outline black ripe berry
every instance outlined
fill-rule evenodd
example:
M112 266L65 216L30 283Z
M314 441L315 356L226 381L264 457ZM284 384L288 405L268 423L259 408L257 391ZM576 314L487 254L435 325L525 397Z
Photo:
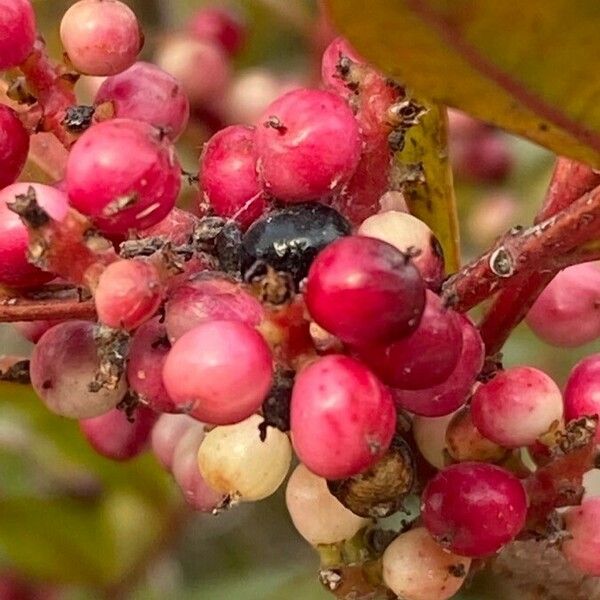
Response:
M257 221L247 230L242 240L242 256L241 263L242 275L246 275L257 261L265 263L277 271L289 273L297 286L307 274L310 266L316 255L326 246L340 237L350 235L351 227L348 221L334 209L317 202L309 202L274 210Z

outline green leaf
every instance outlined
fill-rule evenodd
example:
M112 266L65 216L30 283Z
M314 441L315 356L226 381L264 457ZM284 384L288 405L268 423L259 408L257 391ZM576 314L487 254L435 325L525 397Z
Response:
M427 223L436 235L443 248L447 272L457 271L460 265L460 250L459 229L452 174L447 147L447 115L444 107L417 99L418 103L426 106L428 110L417 125L410 128L407 133L404 149L396 155L400 181L394 182L400 185L412 214Z
M561 154L600 168L600 81L596 74L596 64L600 51L600 3L596 0L553 0L519 3L489 0L325 0L337 28L349 39L359 52L390 75L414 89L416 93L435 101L462 109L475 116L532 140Z
M80 431L77 422L51 415L29 386L0 381L0 474L15 480L2 485L0 500L0 552L27 575L60 583L101 586L113 585L136 570L162 539L169 535L173 517L180 508L180 503L166 475L149 454L125 463L118 463L103 458L90 448Z

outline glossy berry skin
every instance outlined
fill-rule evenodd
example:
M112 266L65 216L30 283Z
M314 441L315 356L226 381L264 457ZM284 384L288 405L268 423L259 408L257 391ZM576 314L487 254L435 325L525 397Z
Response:
M133 422L129 421L125 412L116 408L103 415L93 418L80 421L80 428L89 443L98 453L107 458L118 461L124 461L135 457L145 450L153 426L157 418L156 413L140 405L133 415Z
M198 277L189 280L182 284L172 291L165 306L165 323L167 334L172 342L178 339L189 330L202 323L215 320L225 320L240 321L254 327L260 324L264 317L264 309L258 300L242 289L240 285L222 277L209 273L202 273Z
M561 347L575 347L592 342L600 337L600 262L589 262L569 267L558 273L538 298L526 317L527 324L538 337L550 345Z
M436 417L449 414L456 410L466 402L476 378L484 365L485 350L484 345L478 331L467 317L459 315L462 329L462 351L455 368L449 377L442 383L432 387L419 390L405 390L397 389L393 390L394 399L399 407L421 416Z
M358 123L349 107L343 99L330 92L308 89L297 89L281 96L267 107L258 124L256 135L256 148L259 159L258 169L267 193L285 202L299 202L326 196L342 186L352 175L359 161L362 145Z
M0 0L0 71L17 66L25 60L33 48L36 34L36 23L34 11L30 0Z
M313 262L309 271L306 294L306 303L312 317L319 325L345 342L357 346L388 343L414 332L419 324L425 305L425 285L418 271L406 256L386 242L362 236L349 236L335 241L324 249Z
M184 438L187 432L191 429L199 430L203 432L204 428L203 424L186 415L176 414L164 414L159 417L154 426L151 433L151 444L153 453L160 464L166 469L171 471L173 468L174 456L178 445ZM196 463L196 455L199 443L194 452L194 460Z
M271 211L253 224L242 238L241 259L242 276L246 274L258 261L262 261L276 270L291 274L296 284L306 277L311 264L319 252L339 238L349 235L351 231L351 224L334 209L316 202L298 204L284 208Z
M543 372L531 367L513 367L497 374L492 380L478 388L473 395L471 407L473 421L478 430L487 438L507 448L516 448L530 445L562 420L563 412L563 404L561 391L553 380Z
M355 475L369 468L385 453L391 442L396 426L396 412L390 394L369 369L354 359L340 355L329 355L318 360L306 368L297 375L292 395L291 408L291 431L294 448L299 458L311 472L328 479L341 479Z
M163 370L163 380L168 394L181 409L199 420L212 424L227 424L236 423L246 418L259 409L271 386L272 374L272 358L267 344L256 330L244 323L233 321L217 320L200 324L177 340L166 359Z
M97 124L86 131L76 143L70 153L66 171L66 181L70 202L77 210L90 217L102 232L111 235L125 235L130 229L135 230L147 228L161 221L173 207L180 188L180 169L173 146L166 140L161 139L160 132L149 124L128 119L114 119Z
M115 117L144 121L162 130L172 140L177 140L187 125L190 110L189 102L181 84L172 76L153 64L139 61L121 73L107 78L100 86L95 96L95 104L99 105L106 102L112 102Z
M140 260L119 260L109 265L100 276L94 295L95 303L99 321L111 327L129 330L134 330L154 315L160 306L162 298L162 283L157 269L152 263Z
M459 318L453 311L444 308L440 298L428 289L426 305L418 328L408 336L385 346L366 347L359 350L359 355L388 386L404 389L422 389L440 384L450 376L457 364L462 350L462 329Z
M564 394L565 410L565 417L567 421L585 416L600 415L600 352L590 356L579 362L570 373L566 386ZM600 443L600 432L597 428L596 433L596 441Z
M516 537L525 524L527 501L525 491L520 481L513 475L500 467L483 463L466 462L447 467L438 473L427 485L422 496L421 515L425 526L436 541L453 553L473 558L488 556Z
M80 0L69 8L63 17L60 27L61 40L70 60L77 70L87 75L102 76L112 75L122 72L133 64L143 44L143 37L136 16L128 6L118 0Z
M583 573L596 577L600 576L600 497L593 497L586 500L579 506L570 508L564 515L566 531L569 535L562 544L562 551L570 564Z
M29 149L29 135L25 128L14 111L7 106L0 104L0 189L12 184L20 174L25 164ZM2 10L0 2L0 11Z
M29 240L27 229L19 216L8 208L7 203L13 202L16 196L27 194L29 189L33 188L39 205L46 211L51 218L60 221L64 219L68 210L68 200L64 193L52 187L35 183L15 183L0 190L0 284L12 287L27 287L39 285L52 279L53 275L37 268L29 262L27 256Z
M240 16L232 10L215 6L207 6L198 10L192 17L188 26L188 31L200 40L210 40L217 43L229 54L234 54L240 49L244 42L247 34L245 25Z
M254 148L254 128L237 125L220 130L206 143L200 161L200 185L203 197L217 215L235 220L244 230L265 211L265 200L256 171L256 158Z

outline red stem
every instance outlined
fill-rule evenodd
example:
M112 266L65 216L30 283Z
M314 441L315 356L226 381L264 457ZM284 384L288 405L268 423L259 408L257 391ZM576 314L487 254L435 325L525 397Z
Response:
M92 300L81 301L73 298L63 299L52 298L48 299L10 298L0 302L0 322L32 321L41 320L93 319L96 314L94 304Z

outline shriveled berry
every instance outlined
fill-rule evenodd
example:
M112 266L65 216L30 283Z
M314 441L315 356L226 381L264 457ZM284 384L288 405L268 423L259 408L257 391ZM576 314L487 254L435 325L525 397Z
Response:
M269 212L253 224L244 235L242 241L242 275L246 274L258 261L262 261L277 271L281 271L291 274L297 285L308 273L310 266L318 253L336 239L350 234L351 228L349 222L334 209L319 203L303 203Z
M386 242L363 236L350 236L336 241L323 250L314 261L309 272L306 295L306 302L311 315L318 324L344 341L357 346L388 343L407 335L418 327L425 305L425 285L417 269L404 254Z

